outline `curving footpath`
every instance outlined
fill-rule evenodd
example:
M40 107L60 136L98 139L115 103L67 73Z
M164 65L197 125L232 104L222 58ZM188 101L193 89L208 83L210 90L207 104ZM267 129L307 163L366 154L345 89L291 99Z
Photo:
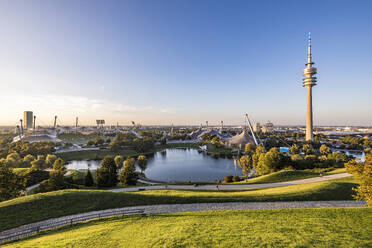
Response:
M296 185L309 183L318 182L341 178L352 176L351 174L347 173L341 173L319 177L310 178L291 181L285 182L272 183L258 184L222 184L218 185L218 190L244 190L248 189L269 188ZM125 192L135 191L142 190L153 190L166 189L164 188L171 189L177 189L196 190L194 189L201 190L216 190L216 184L210 184L208 185L200 185L196 187L193 185L155 185L139 187L122 188L116 189L112 189L112 191Z
M5 238L14 234L15 233L20 233L26 230L39 227L37 226L46 226L51 225L54 223L75 218L83 218L89 216L89 215L100 214L107 216L115 216L115 214L109 215L110 212L137 210L143 210L143 214L158 214L182 212L208 211L225 210L237 210L260 209L283 209L306 208L320 208L351 207L363 207L366 203L363 201L294 201L290 202L239 202L217 203L204 203L182 204L147 205L143 206L137 206L120 208L103 210L94 211L55 218L24 225L19 227L0 232L0 238Z

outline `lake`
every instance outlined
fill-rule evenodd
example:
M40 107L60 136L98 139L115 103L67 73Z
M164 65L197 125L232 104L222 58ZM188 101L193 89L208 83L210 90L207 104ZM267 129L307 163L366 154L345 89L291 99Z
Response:
M159 181L169 182L208 181L214 181L218 179L222 179L228 175L235 175L242 176L242 169L238 166L235 168L233 159L223 158L213 158L195 149L189 148L184 149L179 148L175 149L167 149L161 152L157 152L152 156L148 158L148 163L147 168L144 172L147 178ZM68 169L80 170L84 170L88 169L95 170L100 166L100 161L88 161L84 160L82 161L71 161L67 166Z

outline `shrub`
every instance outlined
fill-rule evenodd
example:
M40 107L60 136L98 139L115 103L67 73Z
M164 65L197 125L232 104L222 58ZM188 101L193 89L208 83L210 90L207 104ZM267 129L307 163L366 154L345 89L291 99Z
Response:
M231 175L227 176L225 176L225 178L223 180L224 183L229 183L233 182L233 176Z
M237 182L241 181L240 177L238 176L234 176L232 180L233 182Z

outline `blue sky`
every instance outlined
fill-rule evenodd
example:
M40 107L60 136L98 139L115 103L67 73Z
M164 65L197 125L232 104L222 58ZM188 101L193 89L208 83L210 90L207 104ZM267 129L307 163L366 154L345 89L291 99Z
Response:
M247 112L254 121L293 125L305 123L306 89L302 87L302 72L307 54L307 31L312 30L313 59L318 70L318 85L313 89L314 121L316 125L372 125L372 80L370 74L372 66L372 1L224 1L220 0L202 1L179 0L93 1L84 0L46 1L10 1L2 0L0 6L0 124L15 124L22 115L22 110L33 110L42 124L51 124L54 115L58 115L62 124L72 124L77 115L83 124L94 124L95 119L103 118L108 123L130 124L131 120L145 124L199 124L207 120L212 124L218 124L222 119L227 124L244 124L243 114Z

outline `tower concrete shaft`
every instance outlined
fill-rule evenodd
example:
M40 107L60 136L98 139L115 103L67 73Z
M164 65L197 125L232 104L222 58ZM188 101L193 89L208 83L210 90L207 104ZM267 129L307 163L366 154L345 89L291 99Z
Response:
M303 86L307 88L307 108L306 129L306 141L312 141L313 139L313 120L312 101L312 87L316 85L316 77L313 76L318 73L316 68L311 65L315 64L312 62L311 45L311 35L309 31L308 57L307 60L306 67L303 71L303 75L304 77L303 82Z

